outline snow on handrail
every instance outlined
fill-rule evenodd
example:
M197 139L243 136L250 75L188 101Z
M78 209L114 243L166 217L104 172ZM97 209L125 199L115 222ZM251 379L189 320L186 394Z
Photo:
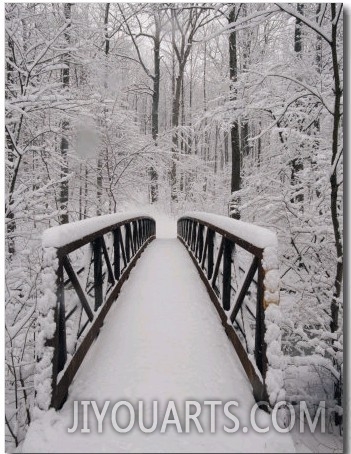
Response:
M233 219L226 216L219 215L203 212L194 212L185 213L181 218L195 218L201 221L223 230L249 243L258 248L263 249L270 247L277 248L278 244L277 237L275 233L265 228L249 223Z
M44 231L42 237L42 243L43 247L53 247L58 248L66 246L109 227L134 219L145 218L152 219L149 215L141 212L129 212L125 213L116 213L99 216L91 218L49 228Z

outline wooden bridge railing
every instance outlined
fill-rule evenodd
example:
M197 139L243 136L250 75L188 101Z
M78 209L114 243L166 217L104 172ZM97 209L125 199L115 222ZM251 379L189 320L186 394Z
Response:
M88 350L99 331L105 317L135 263L144 249L155 237L155 220L147 216L111 214L51 228L44 232L43 239L44 252L43 293L38 305L39 342L36 381L36 398L39 408L46 409L50 407L60 408L67 397L68 388L72 381Z
M178 238L183 242L198 270L200 275L219 314L226 332L234 347L252 385L256 401L268 401L266 384L267 362L265 335L265 310L271 302L279 304L279 276L276 256L277 240L274 233L256 226L222 216L212 215L205 213L191 213L182 217L178 221Z

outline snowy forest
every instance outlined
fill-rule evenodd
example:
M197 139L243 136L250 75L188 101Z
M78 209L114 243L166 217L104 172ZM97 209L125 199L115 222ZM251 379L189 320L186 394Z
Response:
M323 399L329 412L328 430L342 434L343 319L342 298L343 259L343 5L332 3L46 3L9 3L5 5L5 155L6 289L5 327L6 443L9 450L21 445L33 415L36 326L36 305L43 287L41 235L46 228L99 215L136 210L165 213L175 218L194 209L228 216L268 228L278 234L281 283L281 299L284 363L284 382L288 402L306 401L312 410Z

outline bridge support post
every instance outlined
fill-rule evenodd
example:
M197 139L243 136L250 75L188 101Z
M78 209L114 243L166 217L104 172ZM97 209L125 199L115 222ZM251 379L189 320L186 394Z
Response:
M208 229L207 236L208 234L208 240L207 261L207 277L209 281L212 277L214 264L214 241L215 233L212 229Z
M227 311L230 310L231 290L231 269L232 259L233 243L229 240L225 238L224 240L223 261L223 284L222 299L223 309Z
M121 234L120 227L118 227L113 231L114 245L114 271L115 279L119 281L120 275L120 270L121 272L120 265L120 240Z
M199 262L201 262L203 253L203 247L204 243L203 238L204 226L201 224L199 224L198 229L197 243L196 250L196 258L197 258Z
M192 234L191 245L191 249L194 253L195 250L196 244L197 226L197 223L194 221L193 220L192 227Z
M191 232L193 224L192 221L189 220L187 226L187 231L186 244L187 242L188 246L190 246L191 236Z
M129 263L131 256L131 229L130 224L126 224L125 227L126 232L125 241L125 250L127 263Z
M264 300L264 272L261 261L259 261L258 270L257 296L256 313L256 321L255 344L255 356L256 364L261 373L263 378L265 379L267 363L266 352L266 345L264 340L265 332L265 327Z
M133 230L132 239L133 251L133 255L135 254L138 249L138 238L137 223L138 222L134 221L132 223Z
M103 287L102 264L102 238L98 237L93 241L94 261L94 282L95 304L95 308L94 306L95 312L100 307L103 301Z
M142 228L142 222L140 219L138 222L137 220L138 230L137 241L138 247L138 251L141 246L143 242L142 237L143 239Z
M57 372L59 372L63 369L67 359L66 331L65 314L64 286L64 270L62 260L59 260L59 266L57 272L57 299L58 303L57 307L58 313L58 327L57 331L58 341L58 357L57 359L58 363L57 368Z

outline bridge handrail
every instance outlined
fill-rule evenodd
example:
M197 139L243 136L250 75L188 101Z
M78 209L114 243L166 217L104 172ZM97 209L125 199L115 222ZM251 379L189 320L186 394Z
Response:
M52 227L45 230L42 235L42 247L53 247L57 248L60 254L66 254L92 241L98 237L112 230L117 227L129 222L141 219L153 219L146 214L138 212L129 213L116 213L98 216L65 224Z
M274 317L269 314L268 320L264 319L269 305L276 308L279 303L279 274L277 254L278 241L275 233L258 226L226 217L202 212L191 212L186 214L178 219L178 237L186 247L199 273L220 316L227 335L233 344L240 360L253 387L254 396L257 401L269 401L271 384L267 382L267 373L272 373L267 356L267 333L269 337L269 342L280 342L280 330L270 325L267 331L267 326ZM239 284L233 296L234 288L232 281L232 267L234 251L238 246L250 254L251 262L243 274L243 278ZM255 323L254 359L240 339L238 333L244 338L247 348L246 335L239 321L239 314L244 310L249 311ZM246 299L251 285L255 286L256 292L255 314L250 308ZM216 235L221 241L215 258L215 239ZM222 278L222 287L218 287L219 276Z
M46 410L51 407L60 408L67 397L68 389L89 348L96 337L111 306L134 265L147 245L155 238L156 226L154 219L141 213L127 213L106 215L50 228L43 233L43 248L42 295L38 302L38 319L37 362L35 379L36 403L39 408ZM88 263L76 270L72 264L69 255L89 244ZM68 321L75 314L76 320L70 341L71 352L68 352L66 330ZM77 304L71 296L69 303L72 307L68 309L65 303L65 290L73 291ZM85 287L79 276L85 271ZM93 283L89 279L93 273ZM110 236L109 245L106 236Z

